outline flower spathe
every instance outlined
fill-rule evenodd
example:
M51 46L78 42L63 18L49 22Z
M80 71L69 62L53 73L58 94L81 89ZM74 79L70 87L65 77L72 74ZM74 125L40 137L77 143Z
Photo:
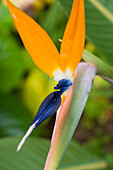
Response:
M59 69L62 75L63 72L65 79L65 74L66 70L70 70L71 74L69 75L73 74L82 56L83 51L84 47L85 37L85 21L84 4L84 0L73 0L73 3L71 13L66 27L61 45L61 47L60 54L49 36L43 28L31 18L19 9L12 4L9 0L5 0L7 4L13 20L21 38L26 49L32 58L35 64L43 71L51 77L54 77L54 75L59 75L58 71ZM73 77L69 77L70 79Z

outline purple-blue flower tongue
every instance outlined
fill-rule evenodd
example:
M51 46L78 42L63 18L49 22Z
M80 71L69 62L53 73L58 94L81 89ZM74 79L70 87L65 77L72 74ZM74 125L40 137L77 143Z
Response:
M47 96L40 106L38 111L32 123L31 124L32 126L35 122L36 124L35 126L34 129L43 121L53 114L57 111L61 104L61 98L58 91L54 91L56 92L53 92Z
M56 112L60 106L61 104L61 96L65 90L67 90L72 84L70 80L63 79L58 82L58 84L53 88L59 90L54 92L53 92L48 95L44 100L40 106L37 113L28 130L22 139L20 143L17 148L17 151L19 151L27 138L31 133L33 130L34 129L39 125L46 119Z
M58 90L59 89L68 87L72 85L72 82L70 80L66 79L61 79L63 80L60 80L56 86L53 88Z
M55 92L50 93L44 100L40 106L38 111L35 117L28 130L22 139L17 148L17 151L19 151L27 138L31 133L33 130L34 129L46 119L57 111L61 104L61 97L59 93L59 91L55 91Z
M71 81L66 79L61 79L63 80L60 80L56 86L53 88L59 90L59 94L62 95L72 84L72 82Z

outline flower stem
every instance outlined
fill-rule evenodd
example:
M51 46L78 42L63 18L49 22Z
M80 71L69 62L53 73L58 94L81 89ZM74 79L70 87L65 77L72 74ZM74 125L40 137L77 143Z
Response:
M113 84L113 68L109 65L104 62L100 59L91 53L86 50L85 49L82 57L83 60L90 64L91 64L96 67L96 74L101 77L108 81L109 82Z

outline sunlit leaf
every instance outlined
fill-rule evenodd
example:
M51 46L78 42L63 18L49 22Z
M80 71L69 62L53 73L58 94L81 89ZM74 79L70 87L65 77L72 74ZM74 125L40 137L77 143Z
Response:
M25 103L25 104L32 113L36 114L37 111L42 101L43 101L46 94L46 90L48 82L48 76L42 72L42 71L38 69L33 69L35 70L31 71L29 75L26 79L23 84L23 88L22 93L23 99Z

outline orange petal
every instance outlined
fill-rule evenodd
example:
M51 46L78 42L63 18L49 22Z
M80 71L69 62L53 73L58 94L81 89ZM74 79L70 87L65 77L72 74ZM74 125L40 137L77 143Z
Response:
M83 51L84 47L85 37L85 17L84 4L84 0L73 0L73 4L70 16L66 27L62 42L61 46L61 50L60 54L62 57L62 63L64 63L65 69L68 67L70 67L71 70L74 71L78 64L82 56Z
M45 30L41 28L41 26L36 23L33 19L28 16L23 12L16 7L8 0L6 0L6 2L7 4L13 20L18 31L26 49L32 58L35 64L43 71L47 74L52 77L54 75L52 74L58 67L58 62L59 54L54 44Z
M62 96L62 101L61 106L62 106L67 96L64 94Z

